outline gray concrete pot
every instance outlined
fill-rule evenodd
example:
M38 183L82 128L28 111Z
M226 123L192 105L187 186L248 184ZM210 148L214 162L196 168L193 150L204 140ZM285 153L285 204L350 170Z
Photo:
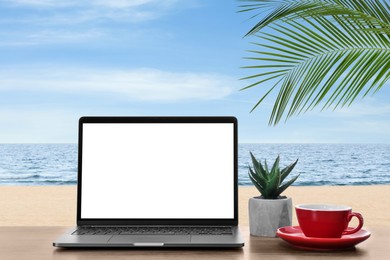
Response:
M278 228L286 226L291 226L292 220L292 198L276 199L275 200L256 198L249 198L249 214L250 234L254 236L272 237L276 237L276 232Z

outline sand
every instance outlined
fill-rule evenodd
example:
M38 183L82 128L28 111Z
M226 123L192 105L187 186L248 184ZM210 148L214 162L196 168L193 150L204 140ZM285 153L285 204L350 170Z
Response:
M304 203L319 203L338 204L351 206L353 211L361 213L363 215L365 222L364 226L390 226L390 185L382 185L380 186L320 186L290 187L285 191L284 195L291 197L293 201L293 205ZM239 187L240 205L240 223L248 223L247 203L249 198L255 196L259 195L257 191L254 187ZM294 209L293 221L293 225L297 225ZM358 221L353 220L351 224L352 226Z
M73 226L76 222L76 186L0 186L0 226ZM348 205L352 207L354 211L359 212L364 216L366 227L373 226L390 226L390 185L383 185L379 186L338 186L302 187L290 187L284 194L292 198L294 205L302 203L327 203ZM253 187L239 187L239 221L240 225L248 225L248 221L247 204L250 197L258 196L257 190ZM297 223L294 215L293 220L293 224Z

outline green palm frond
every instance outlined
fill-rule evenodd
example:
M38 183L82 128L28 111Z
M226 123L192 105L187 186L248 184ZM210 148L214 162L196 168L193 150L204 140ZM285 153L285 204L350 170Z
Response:
M388 3L376 0L369 0L361 1L357 0L353 1L349 0L302 0L300 1L294 0L241 0L247 2L252 2L252 4L242 5L240 6L241 10L238 12L259 11L261 12L251 17L257 17L263 11L272 10L249 31L246 36L254 34L271 23L277 21L292 20L317 16L333 16L335 15L342 16L347 19L351 19L357 21L363 26L367 20L371 25L374 24L383 28L390 28L390 19L389 12L390 8Z
M241 7L243 11L252 11L264 8L275 8L248 32L248 36L254 34L258 41L252 44L256 47L248 52L252 54L247 59L257 63L243 68L255 69L260 72L243 79L256 81L243 89L272 83L269 88L252 110L253 111L275 88L279 88L279 93L276 99L270 120L270 124L277 124L286 113L286 119L292 116L312 109L323 102L323 108L344 106L349 105L360 95L364 97L369 93L378 91L390 77L390 38L388 33L390 29L390 9L388 4L380 1L315 0L299 1L288 0L282 1L268 1L253 1L249 4ZM261 30L265 27L270 28L271 32Z

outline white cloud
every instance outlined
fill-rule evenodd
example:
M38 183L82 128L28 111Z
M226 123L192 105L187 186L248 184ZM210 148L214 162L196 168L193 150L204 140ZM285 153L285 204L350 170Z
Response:
M390 104L382 103L378 102L376 98L372 97L373 98L366 98L362 100L356 100L353 105L349 107L343 108L337 111L338 116L349 117L372 116L383 115L385 114L390 115Z
M19 109L0 110L0 143L56 143L58 142L77 143L77 121L80 114L73 111L62 110L54 108L46 110L31 108Z
M113 0L109 1L103 0L99 0L94 2L94 5L117 9L118 8L122 9L123 8L132 8L140 6L148 5L166 5L164 6L170 5L178 1L166 0L117 0Z
M92 0L94 1L86 0L66 0L62 1L54 0L6 0L2 2L4 2L16 6L46 7L56 8L74 6L101 6L111 8L131 8L146 5L163 5L165 6L174 4L180 0Z
M156 19L168 13L173 9L178 8L184 8L193 6L192 1L174 0L112 0L108 1L106 0L90 1L86 0L82 1L70 0L66 1L48 0L13 0L2 2L14 8L31 8L30 14L34 14L34 10L40 10L53 11L53 13L45 13L45 16L38 18L34 15L29 19L28 17L21 18L26 21L39 22L43 22L47 21L51 24L70 24L88 22L100 19L106 19L118 21L133 22L139 22Z
M68 5L76 3L76 1L63 1L45 0L5 0L3 2L13 6L36 6L43 7L56 5L59 6L68 6Z
M125 30L124 35L131 35L136 34L145 29L138 27L140 23L156 20L180 10L197 7L193 4L195 0L127 0L107 1L103 0L95 1L79 1L73 0L69 1L45 0L10 0L6 1L0 1L0 7L6 14L0 18L0 35L3 39L0 46L16 46L61 43L79 43L87 39L105 41L108 39L115 39L119 36L114 34L119 30Z
M343 131L347 133L363 133L368 135L363 135L361 136L366 136L368 138L372 138L374 134L381 134L387 136L390 131L390 122L385 118L381 120L377 119L377 120L364 119L357 121L350 121L346 122L344 126L343 126L338 129L339 131Z
M42 44L61 43L76 43L85 42L93 40L100 38L105 35L103 31L93 30L82 31L84 32L70 31L64 31L46 30L34 32L30 34L25 35L25 38L18 41L14 39L13 41L0 43L0 46L4 45L5 46L10 45L17 46Z
M369 118L369 117L390 115L390 104L384 102L379 100L379 97L375 96L363 98L364 99L356 99L351 106L340 107L335 110L329 109L322 111L320 109L316 109L307 113L315 117L333 118L337 118L346 119L350 118L352 119L360 117L365 117ZM379 93L376 95L380 95Z
M123 70L109 70L101 69L95 70L89 69L37 69L17 68L19 69L5 70L0 71L0 90L11 90L20 91L24 90L83 93L93 93L113 95L117 97L131 100L150 101L159 101L166 102L188 100L204 100L221 99L231 94L237 87L235 78L225 75L206 73L196 73L188 72L184 73L172 72L146 68L141 69Z

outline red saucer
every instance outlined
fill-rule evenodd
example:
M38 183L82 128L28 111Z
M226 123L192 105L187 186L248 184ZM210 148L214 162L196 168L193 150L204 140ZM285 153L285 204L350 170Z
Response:
M371 233L363 229L353 234L345 235L340 238L320 238L306 237L299 226L288 226L277 229L277 235L284 240L296 247L301 248L313 250L335 250L346 249L351 248L370 237Z

